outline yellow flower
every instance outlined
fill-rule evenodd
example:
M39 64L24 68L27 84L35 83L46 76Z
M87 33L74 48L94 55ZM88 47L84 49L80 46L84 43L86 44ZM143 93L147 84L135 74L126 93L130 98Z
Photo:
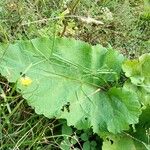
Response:
M21 77L20 81L23 86L29 86L32 82L31 78L30 78L26 76L25 77Z

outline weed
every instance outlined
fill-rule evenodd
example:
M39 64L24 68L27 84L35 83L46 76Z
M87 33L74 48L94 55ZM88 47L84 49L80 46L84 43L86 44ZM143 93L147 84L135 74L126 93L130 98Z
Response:
M129 57L133 56L136 57L142 53L149 52L150 46L150 25L149 4L148 0L143 1L139 0L138 1L128 0L124 1L112 0L103 0L101 1L97 0L93 1L87 0L80 1L76 0L28 0L24 1L20 0L0 0L0 42L13 42L19 39L30 39L41 36L65 36L72 37L86 41L93 44L99 43L107 47L109 44L120 51L124 54ZM15 85L9 83L0 75L0 85L1 89L0 104L0 138L1 150L10 149L16 150L23 149L61 149L59 144L63 141L61 130L62 124L55 119L51 120L35 113L26 103L19 93L15 92ZM96 24L92 22L84 22L82 18L83 16L85 20L89 17L104 23L102 24ZM101 140L96 136L94 136L100 144ZM67 9L70 13L63 14ZM77 135L80 137L81 133Z

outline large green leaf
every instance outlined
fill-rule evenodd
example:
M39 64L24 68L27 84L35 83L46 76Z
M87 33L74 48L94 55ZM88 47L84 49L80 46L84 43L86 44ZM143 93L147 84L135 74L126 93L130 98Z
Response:
M42 38L29 41L20 41L16 43L5 46L1 45L0 48L1 56L0 69L0 73L4 76L11 82L17 82L17 87L28 102L35 110L39 114L43 114L47 117L66 118L69 125L73 125L80 129L84 129L92 127L94 131L99 134L101 132L111 132L116 133L128 128L129 124L133 124L138 122L138 118L140 114L140 106L137 98L135 94L120 88L110 88L106 93L105 89L110 86L109 83L115 83L119 77L122 63L124 59L122 55L118 54L115 50L103 48L101 45L92 46L84 42L64 38L62 39L57 39ZM27 86L22 80L27 80L27 83L32 83Z
M131 90L137 93L141 101L144 105L150 105L150 70L149 72L150 64L150 54L144 54L136 60L128 60L124 63L122 68L125 73L126 76L130 78L131 82L130 84L129 80L125 85L124 87L127 89Z

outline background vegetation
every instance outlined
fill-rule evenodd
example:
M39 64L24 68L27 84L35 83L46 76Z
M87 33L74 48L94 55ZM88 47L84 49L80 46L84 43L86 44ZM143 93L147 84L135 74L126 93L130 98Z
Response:
M95 1L87 0L32 0L0 0L0 42L13 42L20 39L30 39L42 36L62 36L71 37L89 42L93 45L99 43L106 47L110 45L128 57L131 58L137 57L142 54L150 51L150 9L150 5L148 0L143 1L141 0L93 0ZM102 143L102 141L98 136L93 134L89 129L85 135L83 131L78 131L73 128L69 128L64 125L64 120L59 121L55 119L51 120L45 117L35 114L34 110L29 107L19 93L14 92L14 85L10 84L2 77L0 77L0 84L4 92L3 95L4 99L0 98L0 114L1 118L0 126L1 130L0 141L1 146L0 149L15 149L13 150L22 149L57 149L64 148L62 142L67 140L70 138L78 142L71 142L76 144L72 144L72 149L75 149L76 145L79 148L86 142L90 141L93 145L97 145L97 150ZM70 137L65 136L66 132L69 132ZM90 140L94 137L94 141ZM86 144L84 146L86 149Z

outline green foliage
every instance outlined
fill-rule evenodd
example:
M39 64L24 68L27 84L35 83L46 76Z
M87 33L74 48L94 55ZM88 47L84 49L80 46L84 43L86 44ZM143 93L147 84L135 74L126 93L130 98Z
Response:
M66 119L69 126L74 126L79 129L88 129L92 128L94 133L95 133L104 138L112 134L122 133L123 130L129 130L129 125L138 123L141 112L139 95L134 90L133 86L142 88L148 92L149 92L149 76L148 67L150 63L149 54L145 54L139 58L139 61L135 60L125 60L125 58L116 51L112 49L106 49L100 45L92 46L84 42L65 38L54 38L52 39L44 37L46 38L39 38L27 41L19 41L14 44L0 46L1 54L0 73L7 78L9 82L15 82L16 90L22 93L23 98L27 99L28 104L33 107L38 114L44 114L47 118ZM119 148L125 142L134 147L132 140L128 139L121 134L121 139L110 137L115 141L119 141L114 143L111 148ZM61 143L61 146L68 150L71 145L77 144L77 139L70 141L67 136ZM82 133L81 138L84 142L83 149L89 149L95 145L92 141L87 140L86 136ZM121 75L121 67L123 63L123 70L126 76L130 79L122 88L119 82ZM62 132L68 134L72 134L72 128L63 125ZM106 145L104 141L103 149L107 149L107 140ZM130 87L126 84L129 83Z
M135 60L130 60L126 61L123 65L123 71L124 71L126 76L130 78L130 81L126 82L125 87L127 89L131 89L136 92L137 92L142 104L147 105L149 104L150 106L150 74L149 70L150 58L150 54L145 54Z
M111 88L110 83L115 82L117 83L121 69L121 64L124 59L122 55L118 54L115 50L109 49L108 50L99 45L91 46L86 43L80 41L76 41L72 39L53 39L43 38L24 42L18 42L13 45L9 45L2 59L0 72L11 82L17 82L17 88L21 90L24 98L28 100L29 105L35 108L35 111L39 114L43 114L50 118L56 117L57 118L63 118L67 119L68 125L73 125L79 129L86 129L92 127L94 132L98 134L106 132L118 133L125 129L128 129L128 124L133 124L138 122L138 117L140 114L140 106L136 95L128 91L114 87ZM26 78L22 76L30 77L32 81L32 84L28 86L23 85L20 78ZM110 90L107 90L108 86Z
M141 18L144 20L150 20L150 1L148 0L144 0L144 9L142 15L141 13Z
M131 150L146 150L146 147L148 150L148 146L145 145L145 146L139 142L137 141L135 141L130 137L126 135L122 136L118 135L118 136L111 137L111 140L113 141L106 140L103 145L103 150L111 150L109 149L114 150L120 150L118 149L123 150L128 150L126 149Z
M70 148L74 149L93 150L99 149L100 145L102 145L102 141L98 140L99 139L98 136L95 136L91 130L91 129L84 130L80 132L77 132L80 130L75 131L70 127L65 124L67 123L64 123L62 127L62 131L63 139L60 146L62 147L60 148L67 150L67 149L69 150ZM93 137L97 137L94 140ZM83 143L82 145L80 144Z
M124 132L121 134L115 135L117 136L112 135L108 136L105 140L103 144L103 150L108 150L110 149L115 150L119 149L124 150L128 149L137 150L149 150L150 148L149 138L150 134L150 118L149 120L150 112L150 107L148 106L147 108L143 110L141 115L139 119L139 123L135 125L134 130L135 130L133 133L133 129L131 129L127 132L129 133Z
M24 1L20 0L0 0L0 42L8 43L8 45L0 45L3 50L0 50L0 64L10 42L14 42L19 39L32 39L41 36L48 36L53 37L53 44L56 36L60 35L82 40L94 44L101 43L103 46L110 45L128 57L135 58L144 53L148 53L150 48L150 39L149 41L150 29L149 0L129 0L122 1L114 0L98 0L94 1L88 0L28 0ZM0 149L34 149L38 150L55 149L64 149L65 145L69 149L100 149L102 145L102 139L100 139L98 135L93 133L91 128L90 131L87 130L78 130L75 128L68 126L59 120L52 119L36 114L32 108L27 105L26 100L22 97L22 93L19 89L19 84L26 89L31 87L37 80L27 74L31 70L30 65L26 76L23 75L23 71L12 76L18 75L12 84L5 78L0 75L0 132ZM99 79L99 93L103 92L105 96L110 96L108 94L111 90L116 88L130 94L139 99L141 106L142 113L140 116L138 124L130 126L130 128L124 136L121 130L121 135L113 136L110 136L107 130L109 141L105 144L108 144L108 149L119 146L119 141L126 141L131 145L138 149L138 145L146 145L145 150L148 144L149 146L150 131L149 108L150 100L149 93L145 88L133 84L129 78L125 83L126 77L123 75L118 72L118 75L114 76L115 81L109 80L108 83L109 76L106 74L101 75L102 78L106 78L106 80ZM83 79L96 80L97 76L103 71L107 71L108 67L104 66L101 70L88 71L83 75ZM63 111L68 111L70 107L68 102L62 108ZM132 110L128 103L121 103L125 105ZM101 131L100 135L106 143L106 141ZM118 107L108 107L112 111ZM14 68L18 67L23 58L21 58L19 63ZM109 59L110 53L107 63L112 60L113 56ZM31 92L34 94L38 86ZM73 132L67 133L67 128ZM133 78L137 81L142 77L137 78ZM103 24L98 24L95 22L103 22ZM106 102L112 102L108 98ZM7 72L8 78L10 77L9 72ZM28 55L26 55L27 61L28 65ZM47 59L49 62L49 53ZM74 138L77 139L75 144ZM141 76L139 72L137 76ZM48 91L44 87L43 90ZM120 109L116 109L121 113ZM62 144L64 140L66 144ZM113 103L115 98L113 96ZM40 100L42 97L40 94ZM61 132L61 126L63 130ZM16 83L14 82L18 79Z

